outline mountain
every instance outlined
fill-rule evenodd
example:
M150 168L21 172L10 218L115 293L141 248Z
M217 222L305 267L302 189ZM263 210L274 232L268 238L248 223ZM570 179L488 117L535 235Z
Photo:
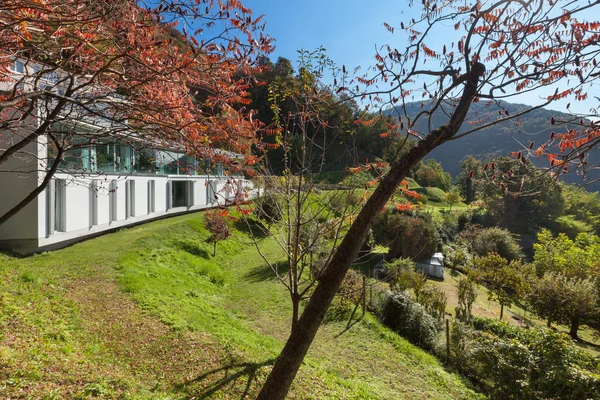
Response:
M433 158L440 162L445 169L455 177L461 172L460 165L463 159L468 155L472 155L479 159L486 160L501 156L510 156L510 152L521 151L533 141L535 148L548 141L550 136L551 132L561 133L565 131L564 126L550 124L551 117L558 121L572 117L571 115L547 109L537 109L511 121L507 121L488 127L459 139L446 143L429 154L426 158ZM475 121L479 124L487 124L500 117L500 112L504 118L506 109L509 115L515 115L527 109L527 105L503 102L491 105L485 102L478 102L471 105L469 121ZM563 181L582 185L600 178L600 172L592 171L588 173L585 181L574 171L561 177ZM436 111L431 120L431 126L436 127L447 122L449 118L442 111ZM418 132L428 132L427 119L421 118L413 128ZM416 115L423 110L420 103L408 103L408 109L409 115ZM548 167L548 161L544 156L538 159L534 157L530 160L536 165L542 167ZM600 155L597 151L590 155L590 164L600 164ZM459 133L463 133L477 126L472 122L465 122ZM600 181L588 185L587 190L594 191L600 190ZM396 115L396 113L390 110L385 114Z

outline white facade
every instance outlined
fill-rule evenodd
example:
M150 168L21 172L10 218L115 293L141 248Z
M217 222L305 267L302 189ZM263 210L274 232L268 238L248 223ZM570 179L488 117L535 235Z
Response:
M243 192L252 196L251 182L238 177L218 177L203 175L184 176L180 175L113 175L107 174L76 176L58 172L45 190L16 215L0 226L0 247L22 253L26 253L59 248L82 239L115 229L167 216L228 204ZM6 212L25 197L43 177L28 176L20 177L1 174L0 179L0 214Z

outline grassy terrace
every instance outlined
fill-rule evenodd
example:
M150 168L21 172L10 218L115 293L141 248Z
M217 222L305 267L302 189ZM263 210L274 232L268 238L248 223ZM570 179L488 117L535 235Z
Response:
M198 213L147 224L95 239L58 251L25 258L16 258L0 253L0 398L123 398L146 399L223 398L230 399L253 398L285 340L289 329L289 305L286 290L275 281L240 225L230 240L219 243L216 257L212 257L212 244L204 243L209 234L204 228L202 215ZM322 328L292 389L291 398L372 399L448 399L477 397L458 375L447 372L435 358L406 342L368 316L345 331L347 321L333 319ZM260 244L265 252L277 257L277 246L265 237Z

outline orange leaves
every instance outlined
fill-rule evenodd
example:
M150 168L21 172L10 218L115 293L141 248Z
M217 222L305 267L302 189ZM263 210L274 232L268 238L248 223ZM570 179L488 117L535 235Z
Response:
M423 50L424 53L429 57L435 58L437 57L437 53L433 50L428 47L423 43L421 46Z
M396 204L395 208L399 211L406 211L411 210L415 208L413 204L407 203L409 204Z
M366 120L365 120L361 118L354 120L354 125L370 126L374 125L376 121L376 119Z
M406 190L405 193L406 196L411 197L417 199L422 199L422 195L414 191L410 190Z
M362 170L362 167L360 166L358 167L346 167L346 170L351 173L353 174L358 173Z

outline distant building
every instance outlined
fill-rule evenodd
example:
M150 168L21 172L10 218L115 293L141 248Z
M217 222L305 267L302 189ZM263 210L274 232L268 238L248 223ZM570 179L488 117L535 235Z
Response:
M420 271L429 276L435 277L440 279L444 279L445 275L444 270L444 255L440 252L436 252L429 260L424 260L417 262L416 268Z

